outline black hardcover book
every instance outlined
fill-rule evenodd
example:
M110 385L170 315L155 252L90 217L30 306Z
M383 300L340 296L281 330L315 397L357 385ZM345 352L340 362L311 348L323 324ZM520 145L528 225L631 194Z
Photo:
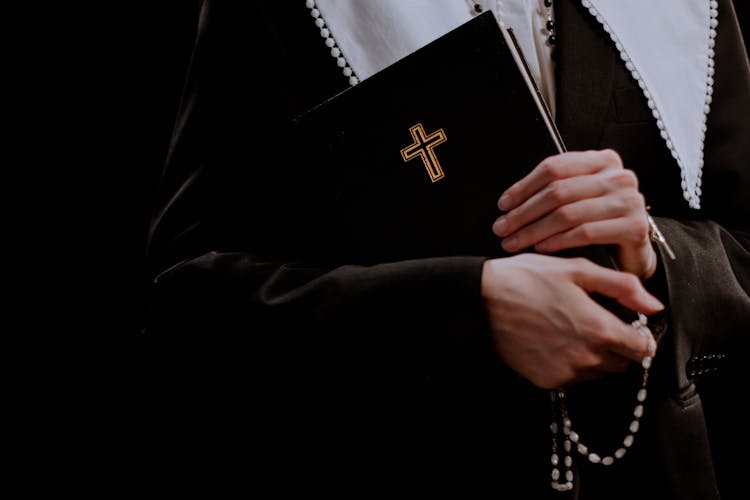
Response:
M366 264L416 258L456 255L507 256L490 227L501 213L496 202L504 190L531 171L543 159L565 149L511 31L503 31L489 10L295 119L294 127L305 147L304 156L315 167L319 197L333 201L324 218L327 253L341 263ZM615 268L615 261L605 247L590 247L565 254L583 255L603 265Z

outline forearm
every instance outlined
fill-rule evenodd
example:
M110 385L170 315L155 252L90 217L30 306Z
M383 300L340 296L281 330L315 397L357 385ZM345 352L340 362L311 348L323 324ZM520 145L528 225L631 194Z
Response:
M178 339L218 339L255 352L265 350L272 356L317 358L320 366L354 369L364 376L377 376L376 372L402 372L408 364L413 375L424 376L442 368L466 365L466 357L491 359L493 355L485 323L480 294L480 278L483 258L459 257L417 260L371 266L347 266L325 269L260 261L248 253L210 252L184 262L160 274L153 287L151 335Z

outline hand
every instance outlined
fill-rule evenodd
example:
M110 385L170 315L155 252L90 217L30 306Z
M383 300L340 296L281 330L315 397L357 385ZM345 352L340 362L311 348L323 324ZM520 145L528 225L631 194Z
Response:
M630 170L624 169L619 155L612 150L565 153L547 158L529 174L504 192L498 202L499 209L509 211L493 223L493 233L503 238L502 245L507 252L520 251L532 246L538 253L553 253L566 249L597 244L611 244L617 246L620 269L634 274L644 280L654 275L657 265L657 255L650 241L648 218L644 199L638 189L638 177Z
M500 357L507 365L539 387L547 389L563 387L569 384L626 369L631 359L640 363L645 356L654 356L656 347L652 336L645 336L597 303L589 296L589 292L595 292L614 298L626 307L652 315L665 307L646 291L638 278L631 274L601 267L583 258L571 259L528 253L486 261L482 271L481 290L485 303L494 344Z

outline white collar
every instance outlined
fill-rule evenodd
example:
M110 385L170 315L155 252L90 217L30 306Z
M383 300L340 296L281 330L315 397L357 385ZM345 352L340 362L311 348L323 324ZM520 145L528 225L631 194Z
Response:
M714 0L627 0L583 0L582 2L610 34L628 68L642 88L662 134L681 170L683 195L693 209L700 209L701 177L704 161L703 154L706 126L713 90L713 48L717 25L718 3Z
M316 0L315 3L320 11L327 27L331 30L337 44L359 78L364 79L471 19L469 4L464 0L383 0L371 1L331 0Z
M610 34L623 59L643 90L664 139L681 170L683 195L692 208L700 208L701 180L706 122L713 89L713 51L718 3L713 0L581 0L583 4ZM307 1L307 5L318 10L327 30L340 51L339 64L348 64L360 79L367 77L470 19L471 15L466 2L457 0L380 0L376 2L329 0ZM373 44L373 39L383 43Z

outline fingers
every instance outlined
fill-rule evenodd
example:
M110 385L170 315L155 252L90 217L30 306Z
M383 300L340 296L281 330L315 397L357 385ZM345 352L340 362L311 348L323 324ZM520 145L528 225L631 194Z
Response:
M585 259L573 259L575 268L574 279L585 291L599 293L613 298L629 309L647 314L653 314L664 309L664 305L644 288L641 282L636 276L598 266ZM592 323L588 325L591 341L598 347L609 350L640 363L645 356L654 356L656 348L655 341L646 327L637 328L625 323L611 312L592 300L588 305L594 309L586 311Z
M616 353L640 363L647 356L654 357L656 350L656 344L653 335L647 327L636 328L631 325L624 323L615 317L618 323L616 327L613 325L611 338L606 342L607 348Z
M498 202L499 209L507 211L519 206L541 189L555 181L577 176L588 175L608 169L622 169L622 161L617 153L611 150L598 151L569 152L547 158L543 161L529 174L506 190L501 196Z
M529 199L508 213L498 218L493 227L493 231L498 237L503 237L512 233L532 222L543 217L559 207L582 200L602 196L608 191L606 180L595 176L584 176L565 179L553 182L532 195Z
M597 363L575 370L575 374L566 384L588 380L592 380L597 379L608 373L621 373L627 370L633 362L641 363L645 356L653 356L656 348L654 343L653 348L648 341L643 341L643 350L627 348L618 342L613 343L610 351L604 351L596 355L599 360Z
M577 226L558 234L547 237L551 230L546 227L535 228L538 234L519 235L519 239L528 242L528 246L535 245L536 250L543 253L552 253L567 249L599 244L609 244L624 236L631 240L633 245L643 244L647 237L647 224L639 224L639 221L628 218L618 218L586 223ZM634 238L643 234L638 241ZM533 242L540 239L539 243Z
M647 291L637 276L629 273L617 271L599 266L584 258L579 258L568 260L573 267L573 280L587 292L594 292L611 297L627 308L647 314L654 314L664 309L664 305L655 297Z
M639 216L645 224L645 201L638 189L638 178L631 170L620 169L609 171L595 175L586 175L555 181L546 186L520 205L498 218L493 225L493 232L500 237L514 236L538 221L543 221L547 228L546 237L558 233L584 222L618 217L626 215ZM541 242L541 238L529 238L527 234L523 241L527 244L520 247L521 248Z
M578 367L576 373L577 378L581 378L585 374L589 374L593 376L600 376L604 373L621 372L625 371L631 365L631 359L608 349L591 350L587 356L583 356L578 361Z
M618 259L621 270L631 273L642 279L650 278L655 272L658 264L658 257L648 238L648 221L643 217L626 217L622 218L586 223L544 239L545 234L551 231L538 230L541 234L535 236L531 234L531 240L527 239L529 235L517 235L522 245L534 245L535 250L541 253L555 253L568 249L585 247L591 245L603 245L610 244L618 238L622 241L628 240L629 244L619 246ZM503 247L508 251L517 251L508 249L507 241L503 241ZM543 239L539 243L533 244L534 238Z
M565 205L503 239L501 244L506 251L514 252L536 245L538 251L549 252L596 243L612 243L622 237L623 232L628 233L630 229L630 218L625 218L632 212L628 207L611 199L588 199ZM642 217L645 229L647 232L647 221ZM549 249L539 243L549 243Z

